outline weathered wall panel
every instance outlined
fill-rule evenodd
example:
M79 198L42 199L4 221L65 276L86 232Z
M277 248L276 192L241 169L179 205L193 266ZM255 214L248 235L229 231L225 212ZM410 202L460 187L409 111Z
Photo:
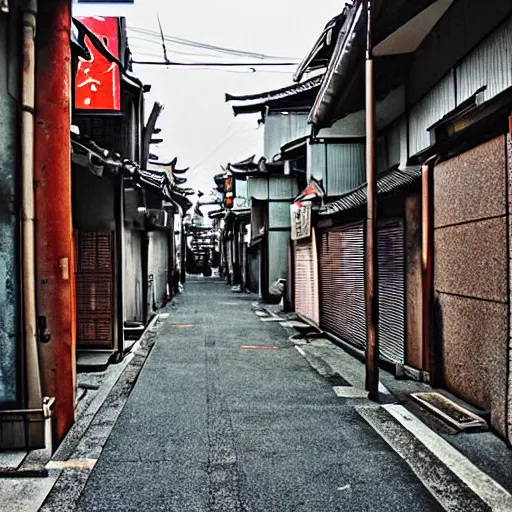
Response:
M297 181L294 177L288 176L272 176L269 180L269 199L292 199L297 196L299 192L298 188Z
M17 138L17 107L15 99L10 97L9 92L17 96L19 83L11 78L18 76L15 64L19 63L19 58L12 45L9 53L7 46L7 28L9 21L8 16L0 12L0 84L0 308L2 312L0 316L0 403L14 402L18 399L17 374L17 350L19 285L17 267L18 245L17 241L18 223L16 183L18 179L17 172L19 165L17 158L18 147ZM9 75L12 80L8 83ZM10 64L12 69L8 72Z
M270 231L268 235L269 253L269 263L268 267L269 277L269 287L279 278L283 278L287 279L288 275L288 246L290 238L290 231Z
M452 73L450 72L418 103L410 110L409 133L409 157L430 146L430 136L427 129L455 107L455 81Z
M265 120L264 139L264 156L271 161L273 157L280 152L281 146L287 143L310 134L311 130L311 126L307 122L307 113L272 113L267 116Z
M362 143L350 143L348 144L327 144L327 168L326 183L325 183L327 195L332 196L340 195L350 191L359 186L365 182L365 145Z
M489 100L512 85L512 16L494 33L465 58L457 69L457 103L459 104L474 94L476 90L485 85L487 88L484 93L484 100Z
M480 0L455 0L451 7L425 39L420 47L414 55L414 60L409 72L407 96L409 107L417 102L460 61L461 56L467 55L474 48L508 16L512 13L512 3L508 0L494 0L487 2Z
M290 204L287 202L275 202L269 201L269 228L290 228L291 223L290 214Z
M259 200L264 200L268 199L268 182L266 178L260 178L252 177L247 179L247 193L248 197L253 198Z
M505 138L501 136L496 138L436 167L435 169L434 194L436 198L435 228L447 225L503 215L506 207L505 144Z
M507 369L508 262L506 234L506 205L504 200L505 176L505 140L501 138L485 144L437 166L434 173L435 188L434 199L435 224L434 241L434 281L436 304L435 339L442 361L441 369L448 389L468 401L491 411L491 424L505 436L506 373Z

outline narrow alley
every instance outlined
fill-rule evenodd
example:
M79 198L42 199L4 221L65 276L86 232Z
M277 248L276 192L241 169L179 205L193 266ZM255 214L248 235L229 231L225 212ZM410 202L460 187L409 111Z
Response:
M73 503L79 511L295 511L427 511L443 510L407 464L358 413L358 407L375 410L376 406L364 398L343 399L336 396L331 383L312 369L278 322L261 320L253 310L254 294L233 294L221 279L196 277L188 282L186 291L166 307L170 315L160 321L154 346L101 453L96 443L85 443L80 457L91 462L89 469L64 469L41 511L67 510ZM447 479L446 499L458 505L450 510L491 510L461 483L451 485ZM443 473L442 468L430 468L425 471Z

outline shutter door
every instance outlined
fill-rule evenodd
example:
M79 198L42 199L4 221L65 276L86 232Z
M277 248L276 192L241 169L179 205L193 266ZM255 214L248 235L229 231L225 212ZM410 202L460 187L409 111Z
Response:
M314 236L312 239L306 242L300 241L295 243L295 309L298 315L303 317L317 325L320 323L318 292L318 269Z
M395 363L404 364L405 328L405 282L404 228L402 219L395 219L379 223L378 239L379 267L378 281L379 293L379 332L380 354L386 359Z
M125 321L143 322L143 285L142 262L142 236L140 232L133 230L125 229L125 277L124 281L125 293L124 299L125 311Z
M332 333L343 340L361 349L366 348L366 339L364 263L364 239L363 222L350 225L324 232L320 236L320 326L325 330Z
M156 309L162 307L166 300L167 294L168 255L168 240L166 232L158 231L153 231L149 233L148 262L149 275L153 275L152 286L152 294L153 292L152 302Z
M87 348L99 347L104 348L111 348L113 344L113 232L86 232L80 231L78 237L76 288L77 324L77 343L80 347Z

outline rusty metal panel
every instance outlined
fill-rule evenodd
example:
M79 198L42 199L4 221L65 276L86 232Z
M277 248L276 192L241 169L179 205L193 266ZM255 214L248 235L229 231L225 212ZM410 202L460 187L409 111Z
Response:
M358 187L365 182L365 147L364 143L348 143L346 144L326 144L326 151L327 164L326 173L326 182L325 184L327 195L332 196L340 195L350 191Z
M380 222L378 232L378 283L379 293L378 297L379 307L379 332L380 354L386 359L395 363L403 364L405 355L405 269L404 228L402 219L393 219Z
M311 240L295 242L295 280L294 295L295 309L297 314L307 319L316 325L320 324L319 294L318 283L318 260L315 235L315 230L313 229Z
M461 103L470 97L481 87L485 85L487 88L484 93L484 101L489 100L512 85L512 16L503 25L485 40L461 62L456 71L457 75L457 104Z
M345 341L361 349L366 347L365 291L364 270L364 238L363 221L321 233L319 246L320 308L320 326Z
M455 82L453 73L449 73L418 103L411 109L409 120L409 157L425 149L430 145L430 136L427 129L449 112L455 108Z

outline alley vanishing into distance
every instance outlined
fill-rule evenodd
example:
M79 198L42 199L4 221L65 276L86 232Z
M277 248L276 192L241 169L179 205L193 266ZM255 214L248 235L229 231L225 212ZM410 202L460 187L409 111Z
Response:
M363 417L362 411L378 413L378 406L361 397L353 399L339 398L333 390L333 382L319 375L308 363L278 321L263 321L256 313L253 294L234 294L220 278L190 278L184 292L165 308L152 349L101 452L93 435L82 438L82 465L77 469L65 469L42 507L43 511L73 510L86 511L290 511L428 511L443 510L403 458L394 451ZM407 445L425 465L425 472L441 475L445 484L437 487L438 498L444 496L449 510L491 510L488 506L462 484L452 481L441 466L432 468L430 459L409 440ZM96 429L109 423L109 413L100 409Z

